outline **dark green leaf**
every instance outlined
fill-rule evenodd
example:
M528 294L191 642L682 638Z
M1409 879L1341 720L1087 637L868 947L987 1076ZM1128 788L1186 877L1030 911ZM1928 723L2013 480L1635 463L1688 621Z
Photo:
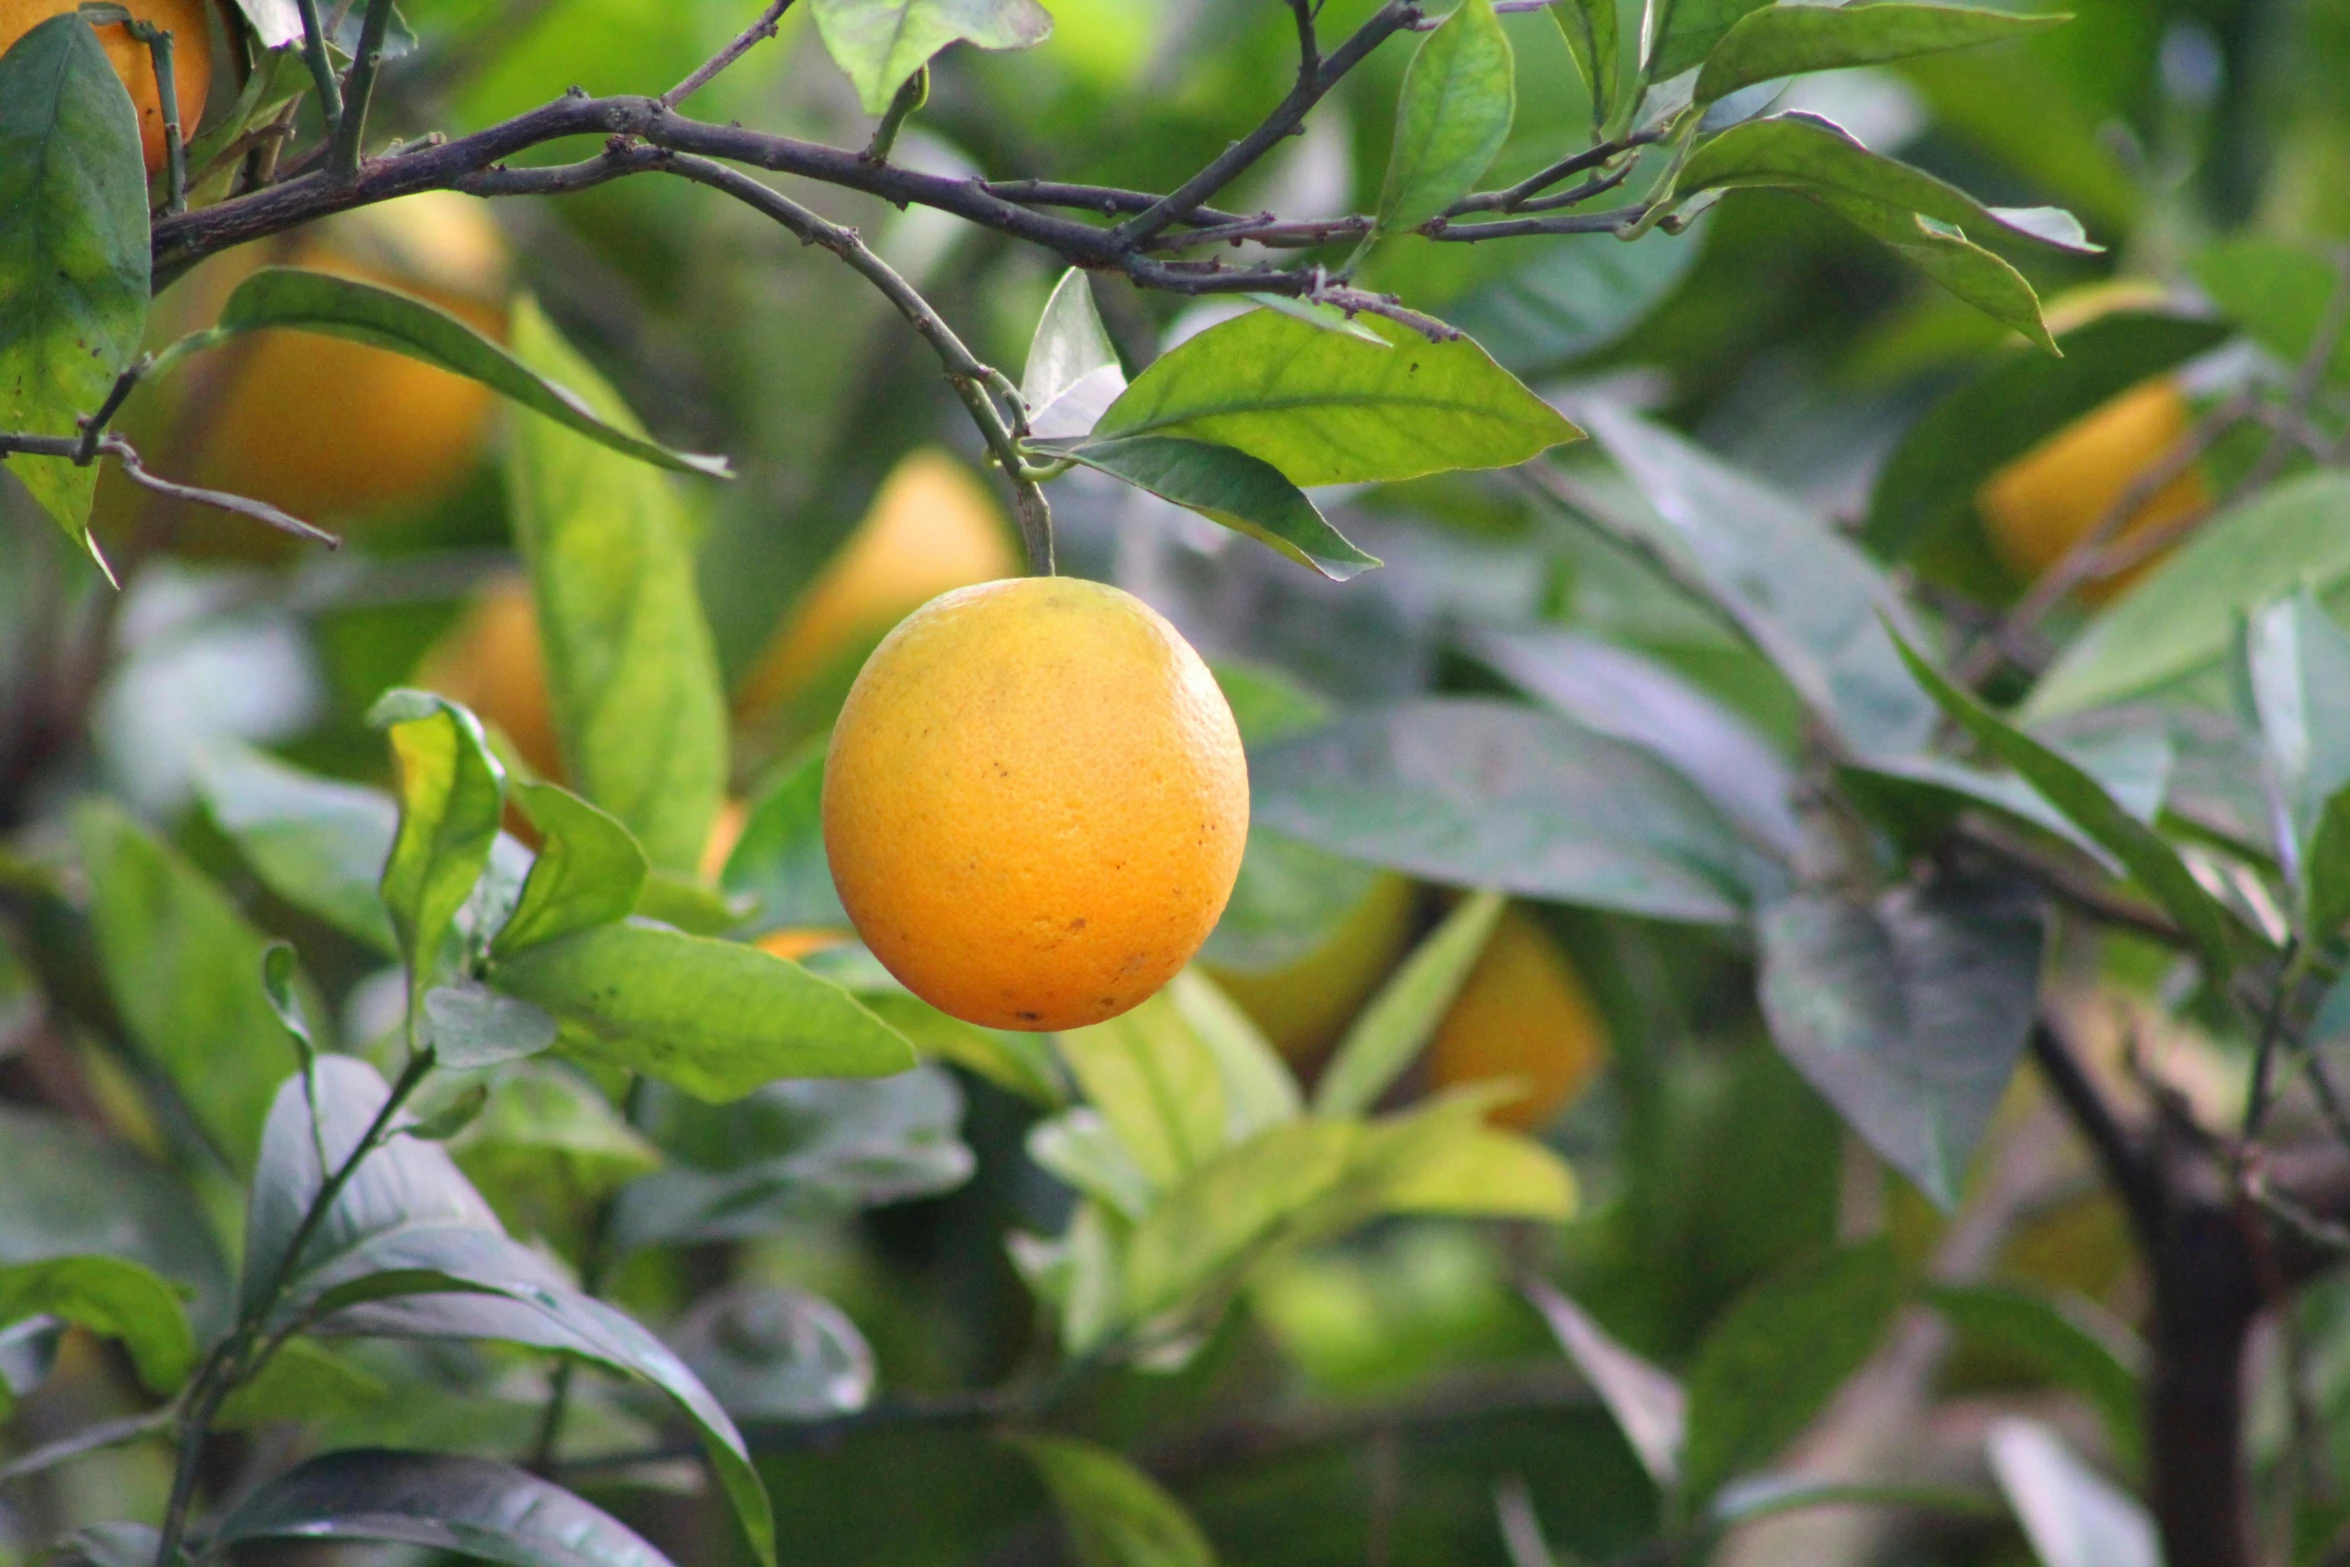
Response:
M1702 62L1739 20L1771 0L1648 0L1643 22L1642 47L1649 81L1665 82Z
M1934 727L1934 706L1907 675L1880 619L1908 628L1908 610L1871 561L1797 503L1662 427L1602 403L1581 410L1596 437L1646 499L1648 508L1622 507L1603 520L1685 565L1851 751L1863 756L1922 751Z
M533 945L594 926L623 919L636 908L649 871L644 853L620 821L557 785L525 783L515 787L516 799L542 835L542 845L516 906L492 943L492 954L501 958Z
M664 1090L649 1094L642 1125L672 1161L668 1168L628 1186L619 1203L615 1235L628 1248L659 1242L736 1239L766 1234L795 1218L842 1213L953 1189L970 1176L974 1160L959 1136L964 1101L952 1078L933 1067L875 1081L775 1082L732 1104L712 1107Z
M1686 1438L1687 1394L1676 1378L1624 1348L1572 1300L1538 1277L1527 1284L1527 1294L1570 1359L1606 1405L1621 1433L1660 1490L1669 1492L1676 1485Z
M272 892L381 952L397 952L397 940L377 888L397 832L398 805L382 792L309 774L244 748L222 748L203 759L197 781L213 818Z
M85 1562L92 1567L151 1567L160 1554L161 1540L157 1530L148 1525L132 1522L109 1522L85 1526L64 1537L60 1544L64 1559Z
M247 332L274 328L331 336L398 353L486 385L527 408L603 446L661 468L730 478L725 458L679 453L647 440L626 421L607 421L586 397L536 371L465 322L426 301L357 279L280 267L263 267L244 280L224 303L217 324L158 353L158 372L189 353L221 345Z
M78 434L77 416L95 413L115 379L137 356L151 289L146 179L137 112L92 28L69 11L30 28L0 58L0 211L9 215L0 228L0 430L58 436ZM58 458L19 456L8 467L74 540L84 542L98 472Z
M424 692L397 689L380 698L370 713L371 724L387 729L398 770L399 828L378 884L409 970L412 1000L428 988L442 944L488 866L503 816L506 778L474 716L464 708Z
M1580 433L1465 337L1437 344L1383 319L1364 323L1388 341L1384 347L1262 308L1210 328L1168 352L1141 374L1095 425L1095 440L1156 434L1231 446L1272 465L1296 485L1391 481L1452 469L1512 466Z
M552 421L523 417L511 427L508 470L517 537L531 572L553 710L570 784L632 831L653 868L689 875L696 869L725 788L727 719L715 652L697 595L692 542L669 479L602 450ZM514 313L515 353L525 364L578 390L608 423L637 428L625 404L526 299Z
M546 1051L556 1042L558 1030L555 1020L539 1008L466 979L429 989L423 997L423 1030L440 1066L453 1070L476 1069Z
M813 746L753 804L720 879L724 891L756 900L756 925L762 929L822 927L846 928L849 923L832 880L822 838L821 803L824 757L822 746Z
M2322 326L2340 277L2339 269L2321 253L2285 242L2245 236L2214 244L2195 259L2192 273L2219 306L2265 348L2290 364L2302 363ZM2327 367L2335 381L2350 380L2350 336L2336 339Z
M1801 893L1764 908L1757 921L1761 1005L1780 1050L1886 1161L1946 1210L1955 1207L1969 1161L2017 1065L2036 1012L2043 937L2042 913L2030 888L1949 878L1922 888L1902 887L1866 904L1825 893Z
M1879 1241L1834 1252L1777 1275L1742 1298L1707 1332L1688 1375L1688 1437L1683 1469L1684 1495L1694 1503L1709 1498L1728 1480L1768 1462L1795 1437L1875 1348L1901 1298L1902 1284L1891 1246Z
M737 1282L703 1296L668 1335L681 1356L739 1420L805 1421L849 1414L866 1407L876 1372L872 1352L852 1321L830 1302L802 1291L753 1282Z
M885 1076L916 1064L906 1039L859 1004L846 989L754 948L633 921L590 928L521 951L499 961L488 975L493 986L545 1010L561 1024L560 1046L576 1056L646 1074L713 1101L736 1098L778 1077Z
M1853 7L1766 6L1740 17L1706 59L1692 101L1705 104L1750 85L1800 73L1882 63L2005 40L2060 25L2068 18L1892 1Z
M1386 980L1345 1035L1317 1085L1313 1102L1316 1115L1343 1117L1365 1115L1405 1071L1437 1029L1484 948L1505 903L1499 894L1482 892L1462 901Z
M295 1048L305 1071L309 1070L317 1047L307 1020L299 990L299 960L290 943L276 942L268 946L263 955L262 980L264 996Z
M2011 1416L1994 1421L1984 1443L1991 1467L2042 1567L2162 1567L2163 1558L2154 1520L2133 1495L2121 1489L2072 1452L2055 1432L2035 1421Z
M2227 335L2218 323L2146 311L2116 311L2069 331L2061 337L2062 356L2002 354L1968 383L1935 404L1906 434L1884 466L1871 499L1864 538L1883 559L1898 559L1966 514L1983 480L2055 432L2137 384L2217 346ZM1759 17L1780 15L1781 7Z
M164 1073L232 1168L248 1171L273 1089L289 1060L286 1035L261 986L267 941L201 871L111 803L92 801L77 814L74 828L91 887L91 917L111 996L140 1051Z
M2224 907L2201 886L2173 847L2126 811L2096 779L2073 762L1993 714L1972 696L1958 689L1904 644L1901 650L1913 673L1949 716L1996 757L2011 767L2072 821L2119 860L2133 878L2167 908L2220 981L2233 969L2240 930Z
M2038 296L2023 275L2003 259L1969 240L1963 231L1908 209L1828 189L1811 189L1804 194L1886 246L1962 300L2052 353L2058 352L2042 318Z
M1145 436L1089 443L1062 452L1070 460L1121 479L1251 537L1335 581L1346 580L1381 562L1350 543L1327 522L1311 500L1274 466L1233 447L1172 437Z
M2144 1451L2144 1403L2140 1379L2144 1370L2144 1349L2116 1324L2093 1322L2078 1306L2008 1285L1934 1286L1925 1293L1928 1300L1970 1343L2028 1361L2053 1382L2085 1396L2099 1414L2116 1457L2125 1469L2136 1469Z
M1380 231L1409 230L1436 216L1475 187L1508 136L1515 110L1513 53L1489 0L1464 0L1424 39L1406 69L1376 224Z
M1032 1460L1053 1496L1082 1567L1215 1567L1216 1557L1197 1524L1170 1494L1124 1459L1109 1450L1070 1438L1033 1436L1015 1437L1015 1444Z
M816 23L826 49L855 86L866 114L882 115L899 87L943 48L960 40L990 50L1025 49L1041 42L1052 32L1052 16L1034 0L813 0Z
M1690 785L1648 753L1522 705L1478 698L1429 699L1382 711L1362 712L1258 754L1251 766L1255 820L1325 850L1456 886L1490 886L1521 895L1674 919L1728 923L1741 918L1751 860L1728 825Z
M2318 470L2274 485L2207 521L2192 537L2077 635L2039 682L2021 711L2028 724L2115 703L2220 667L2235 642L2242 619L2261 603L2306 585L2323 597L2350 575L2350 476Z
M255 1376L241 1383L220 1408L213 1425L221 1430L247 1430L284 1421L330 1420L360 1413L382 1402L389 1390L382 1380L306 1339L296 1338L282 1344Z
M668 1567L667 1558L620 1523L580 1498L522 1469L483 1458L362 1449L324 1454L267 1483L235 1509L210 1537L214 1548L261 1540L348 1541L404 1545L519 1567Z
M1239 875L1217 925L1200 951L1199 961L1222 971L1261 975L1284 969L1333 942L1377 891L1382 879L1393 875L1252 823Z
M603 1197L660 1167L660 1155L577 1070L557 1062L533 1061L510 1066L492 1075L482 1112L450 1142L450 1151L458 1165L513 1228L557 1233L582 1202Z
M185 1381L195 1362L196 1342L177 1288L144 1266L115 1256L82 1255L0 1267L0 1327L42 1314L58 1317L101 1336L122 1340L142 1381L154 1394L170 1395Z
M1585 82L1591 99L1593 136L1597 142L1613 118L1619 96L1620 56L1618 0L1570 0L1547 8L1560 27L1578 69Z
M1447 319L1487 347L1499 364L1522 376L1533 376L1604 348L1631 332L1674 292L1701 256L1711 221L1702 220L1680 235L1654 230L1629 243L1607 235L1564 236L1540 241L1500 273L1448 304ZM1569 3L1550 8L1564 23Z
M11 1178L0 1182L0 1266L99 1253L131 1259L196 1292L195 1319L207 1331L222 1325L228 1292L227 1267L212 1226L181 1181L129 1149L64 1118L0 1104L0 1147L7 1150Z

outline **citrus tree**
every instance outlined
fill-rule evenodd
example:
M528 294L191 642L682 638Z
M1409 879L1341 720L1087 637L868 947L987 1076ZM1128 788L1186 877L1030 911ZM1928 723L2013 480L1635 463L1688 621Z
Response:
M2350 571L2350 263L2311 239L2343 227L2338 41L2323 19L1692 0L1065 0L508 0L0 0L0 635L0 987L0 1555L177 1567L272 1541L376 1542L538 1567L716 1561L1093 1563L2041 1560L2049 1567L2338 1560L2349 1515L2350 1109L2334 1050L2350 1029L2350 640L2331 610Z

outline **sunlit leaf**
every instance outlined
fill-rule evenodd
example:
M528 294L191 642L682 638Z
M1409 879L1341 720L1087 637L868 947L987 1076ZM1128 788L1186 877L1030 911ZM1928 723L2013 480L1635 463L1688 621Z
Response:
M1740 17L1706 58L1693 95L1695 103L1707 103L1750 85L1800 73L1882 63L2005 40L2061 25L2066 18L1892 1L1857 7L1766 6Z
M1388 231L1413 228L1435 216L1473 188L1507 138L1515 110L1513 56L1490 0L1463 0L1420 45L1405 72L1385 181L1377 210L1377 228Z
M99 1335L121 1341L146 1388L159 1395L170 1395L185 1381L196 1360L196 1342L178 1289L148 1268L116 1256L83 1255L0 1267L0 1327L40 1314L53 1315Z
M1126 1460L1104 1448L1066 1437L1022 1436L1013 1440L1038 1468L1069 1531L1080 1567L1215 1567L1216 1558L1204 1536L1180 1503Z
M899 86L949 44L963 40L983 49L1023 49L1041 42L1051 33L1052 18L1036 0L814 0L815 21L827 50L856 87L865 113L879 115L886 111Z
M1073 461L1121 479L1251 537L1331 579L1343 581L1381 562L1349 542L1329 524L1311 500L1275 467L1232 447L1156 435L1090 442L1062 453Z

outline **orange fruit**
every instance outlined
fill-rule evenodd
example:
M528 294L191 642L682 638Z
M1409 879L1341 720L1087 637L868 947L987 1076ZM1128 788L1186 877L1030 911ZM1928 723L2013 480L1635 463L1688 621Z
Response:
M759 949L779 958L794 961L849 940L848 932L824 928L788 928L761 935L754 943Z
M192 141L209 93L212 70L212 20L208 0L119 0L134 18L170 32L173 53L172 74L183 143ZM120 22L96 27L97 35L116 74L121 78L137 113L146 170L151 177L164 170L167 156L162 108L152 52ZM0 0L0 55L40 22L76 10L78 0Z
M698 873L705 883L716 884L722 875L727 862L740 839L749 817L748 805L741 799L730 797L722 801L712 823L698 866Z
M1522 1097L1493 1108L1488 1119L1521 1130L1539 1129L1588 1087L1608 1060L1610 1041L1605 1023L1566 956L1540 927L1516 910L1505 911L1428 1048L1427 1068L1430 1085L1438 1089L1493 1079L1515 1079L1526 1088Z
M736 708L747 715L762 712L799 696L852 654L862 655L905 616L939 594L966 585L1018 575L1022 568L1005 523L977 476L945 451L925 448L901 459L877 492L867 514L809 588L737 689Z
M2096 527L2108 510L2190 430L2194 416L2176 380L2156 377L2131 388L2068 425L1992 475L1978 491L1977 501L1999 555L2020 576L2033 580L2061 560ZM2190 467L2157 490L2113 537L2112 543L2166 527L2211 505L2212 489L2200 466ZM2077 591L2085 603L2100 604L2121 592L2153 562L2148 561L2116 576L2083 583Z
M515 754L540 776L559 781L563 776L562 758L549 697L545 662L529 582L518 574L497 578L480 589L460 619L420 659L413 683L463 704L510 742Z
M223 385L189 407L190 435L199 445L198 482L267 501L304 520L325 523L434 499L467 475L481 454L496 394L481 384L386 349L310 333L268 330L224 349ZM481 201L450 192L429 192L346 213L281 253L238 252L234 266L247 271L266 261L339 275L412 294L457 316L492 338L504 335L505 248Z
M1218 920L1239 869L1248 823L1247 775L1237 728L1222 693L1199 656L1155 610L1115 588L1077 579L1025 577L949 591L908 617L880 644L857 677L828 743L822 802L823 833L835 885L855 928L878 959L915 994L951 1015L985 1026L1046 1031L1099 1023L1146 1000L1184 965Z
M1403 952L1411 933L1416 891L1408 878L1382 871L1320 946L1285 966L1267 971L1248 971L1203 963L1204 969L1292 1065L1308 1066L1326 1055Z

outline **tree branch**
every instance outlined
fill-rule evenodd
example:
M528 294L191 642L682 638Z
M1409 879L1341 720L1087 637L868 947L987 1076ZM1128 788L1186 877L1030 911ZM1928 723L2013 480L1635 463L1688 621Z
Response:
M147 471L134 447L122 436L107 434L89 447L90 453L114 458L126 478L154 493L251 518L283 532L339 549L340 538L256 499L179 483ZM13 454L58 458L86 465L84 438L0 433L0 462Z
M657 100L659 107L671 110L733 64L758 43L776 36L781 18L790 7L792 0L772 0L761 16L720 51Z

